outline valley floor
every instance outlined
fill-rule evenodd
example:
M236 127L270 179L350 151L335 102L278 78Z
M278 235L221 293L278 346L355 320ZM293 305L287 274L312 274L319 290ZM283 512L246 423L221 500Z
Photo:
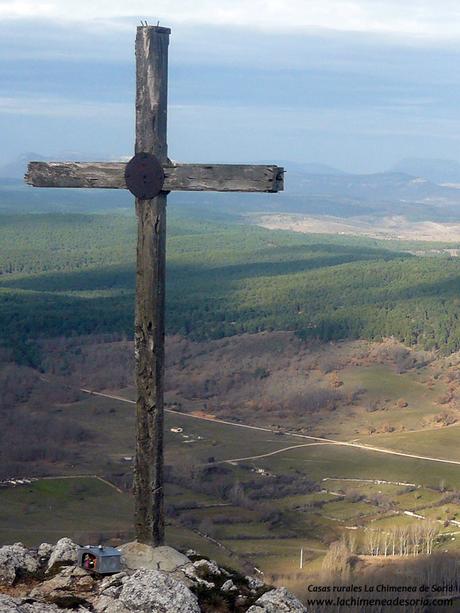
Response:
M301 342L289 333L262 333L197 344L179 337L168 338L168 375L166 439L168 539L175 547L192 547L234 567L263 570L267 579L300 590L307 579L317 576L332 542L343 541L352 553L393 560L426 551L457 551L460 547L460 456L457 443L460 428L457 375L459 355L444 357L409 350L391 340L380 343L361 341L321 344ZM64 420L72 430L84 429L92 435L68 446L72 459L34 463L37 481L1 487L0 541L20 540L32 544L46 534L52 540L65 533L78 540L102 540L113 543L132 536L130 487L134 441L134 392L127 379L118 387L115 379L123 380L120 357L133 351L129 341L96 342L72 340L72 349L65 342L48 361L48 372L41 376L45 390L69 385L77 396L70 401L36 402L34 412ZM62 363L61 351L66 354L68 373L63 377L52 365ZM303 568L298 568L302 548ZM42 480L46 474L57 478Z

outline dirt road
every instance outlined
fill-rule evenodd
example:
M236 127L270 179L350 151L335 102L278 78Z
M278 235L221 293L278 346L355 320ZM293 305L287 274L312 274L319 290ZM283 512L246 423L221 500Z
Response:
M326 438L289 432L285 432L284 436L310 440L328 444L349 447L377 453L403 457L460 466L460 461L413 454L362 444L354 442L342 441ZM243 428L276 434L277 431L269 428L240 423L237 423L221 419L195 415L179 411L169 409L165 409L166 412L188 418L226 425L236 428ZM82 392L123 402L135 404L135 401L118 396L99 392L94 392L90 390L81 388ZM279 453L293 449L293 446L290 446L273 453ZM253 458L244 458L232 460L231 458L225 461L240 461ZM300 444L298 447L304 446Z

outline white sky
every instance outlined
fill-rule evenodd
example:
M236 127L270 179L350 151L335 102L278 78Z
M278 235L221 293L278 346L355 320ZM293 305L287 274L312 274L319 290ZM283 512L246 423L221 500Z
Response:
M242 26L274 31L295 30L313 28L325 28L343 31L373 32L443 39L460 39L460 3L456 0L288 0L279 1L267 0L66 0L0 0L0 18L48 18L63 21L80 21L103 20L108 26L113 25L113 19L129 17L149 18L152 24L158 18L163 25L178 24L202 24Z
M456 69L460 62L460 0L244 0L0 0L0 165L29 150L51 156L64 150L81 151L109 159L127 154L132 148L134 102L134 34L142 19L174 28L170 48L170 93L169 136L170 153L175 159L252 162L263 159L323 162L347 170L361 172L384 170L400 158L421 156L459 159L460 123L460 75Z

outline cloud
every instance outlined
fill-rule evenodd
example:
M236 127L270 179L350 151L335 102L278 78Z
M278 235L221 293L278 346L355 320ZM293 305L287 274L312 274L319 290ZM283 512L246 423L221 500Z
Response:
M169 97L169 142L171 155L178 159L213 161L253 161L261 158L315 160L350 169L378 169L400 157L426 154L458 157L460 78L453 68L460 62L460 6L450 0L435 3L431 0L285 0L282 5L271 0L203 0L113 1L95 0L0 0L0 130L3 139L0 153L6 160L26 150L56 150L75 147L81 150L126 152L132 148L135 81L133 38L135 27L143 19L171 26Z
M94 118L101 117L115 119L123 119L130 118L133 112L132 106L127 104L110 102L103 103L87 102L79 100L61 98L57 96L50 97L24 96L26 97L14 96L0 96L0 114L26 116L88 118Z
M30 16L41 17L57 17L56 8L56 3L50 2L30 2L18 0L0 0L0 18L29 18Z
M457 0L443 0L442 4L429 0L326 0L285 0L281 3L270 0L201 0L158 0L154 3L149 0L104 0L54 0L31 2L19 0L0 1L0 16L4 18L47 17L62 21L100 22L106 27L122 25L121 18L134 18L138 24L141 18L150 19L151 24L159 20L162 24L225 25L276 32L319 28L343 31L368 32L437 39L456 38L460 37L460 7Z

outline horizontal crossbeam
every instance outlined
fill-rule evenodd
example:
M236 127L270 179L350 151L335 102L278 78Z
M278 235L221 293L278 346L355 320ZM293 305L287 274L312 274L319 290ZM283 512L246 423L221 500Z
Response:
M211 191L234 192L277 192L283 190L283 180L284 168L272 165L193 164L176 164L164 166L165 179L163 187L163 191ZM122 162L103 163L61 162L30 162L25 179L28 184L39 187L86 188L127 189L124 176L126 164Z

